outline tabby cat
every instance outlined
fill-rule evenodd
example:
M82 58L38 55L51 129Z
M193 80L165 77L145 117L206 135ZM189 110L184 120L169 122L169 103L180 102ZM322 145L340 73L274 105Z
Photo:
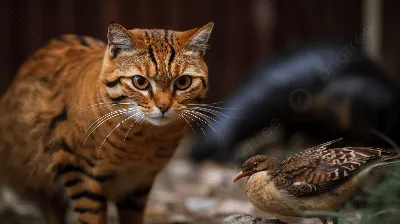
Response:
M141 223L146 202L155 177L167 164L188 128L192 115L186 113L191 106L205 98L208 86L208 68L203 58L213 26L213 22L201 27L182 32L167 30L126 29L117 23L111 23L108 28L108 44L87 36L65 35L51 41L27 60L19 70L11 86L0 101L0 182L7 185L23 198L33 201L40 208L48 224L65 223L65 215L70 203L79 223L103 224L107 223L107 201L116 202L120 223Z

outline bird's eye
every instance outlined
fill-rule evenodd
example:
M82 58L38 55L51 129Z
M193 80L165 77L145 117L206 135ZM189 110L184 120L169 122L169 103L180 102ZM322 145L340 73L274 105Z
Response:
M136 88L140 90L144 90L144 89L148 88L149 84L148 78L147 80L145 77L138 75L137 75L132 78L132 80L133 84Z
M254 162L253 166L256 167L257 167L258 163L256 162Z
M180 90L184 90L190 87L192 80L192 78L191 77L187 75L184 75L180 77L175 81L174 85L176 89Z

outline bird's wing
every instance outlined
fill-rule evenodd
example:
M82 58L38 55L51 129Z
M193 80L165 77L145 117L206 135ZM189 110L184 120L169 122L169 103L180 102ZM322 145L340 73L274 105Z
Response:
M303 167L304 166L308 166L309 164L308 163L312 161L310 160L318 159L320 153L328 148L328 146L341 140L343 139L341 138L335 140L324 143L310 148L296 154L285 160L281 162L281 168L285 170L296 170Z
M281 174L277 176L276 181L278 184L284 186L291 194L299 196L315 195L329 191L339 186L351 177L364 166L380 160L382 158L386 158L392 154L376 148L356 147L351 147L328 149L326 147L322 150L316 150L287 160L282 162L281 167Z

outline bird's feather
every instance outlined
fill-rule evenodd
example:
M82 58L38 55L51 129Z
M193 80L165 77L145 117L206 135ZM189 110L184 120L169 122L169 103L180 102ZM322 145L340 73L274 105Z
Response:
M379 148L359 147L349 147L328 149L328 146L341 139L339 139L316 146L297 154L289 158L281 163L279 169L280 171L276 180L278 186L285 187L289 193L298 196L311 196L327 192L336 188L365 168L371 167L375 164L394 158L399 158L398 154L387 152Z

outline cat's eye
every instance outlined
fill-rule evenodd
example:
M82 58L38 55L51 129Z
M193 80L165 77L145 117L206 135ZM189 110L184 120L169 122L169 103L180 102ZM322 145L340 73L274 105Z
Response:
M145 78L145 77L138 75L137 75L132 78L133 85L138 89L141 90L143 90L149 87L149 83L148 79Z
M180 77L176 80L174 85L176 89L180 90L184 90L190 87L192 80L192 78L191 77L187 75L184 75Z

